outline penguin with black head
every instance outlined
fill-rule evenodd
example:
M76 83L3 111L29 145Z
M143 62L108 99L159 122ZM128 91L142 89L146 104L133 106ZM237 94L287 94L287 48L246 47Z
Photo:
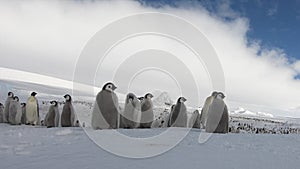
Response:
M21 119L21 124L26 124L26 103L21 103L22 114Z
M59 123L59 119L60 117L58 107L58 102L54 100L55 101L50 101L50 106L47 114L44 121L45 125L48 128L54 127L58 127Z
M22 111L21 107L19 103L19 98L16 96L14 96L14 97L10 104L9 111L9 123L13 125L17 125L21 124L21 121Z
M9 123L9 110L10 104L13 100L14 96L14 93L12 92L8 92L7 98L5 102L4 111L3 122L5 123Z
M124 110L121 116L120 117L120 128L135 128L138 126L138 122L141 120L139 119L141 112L141 106L140 102L136 96L132 93L129 93L126 97L125 106Z
M174 107L170 117L171 123L171 127L187 127L187 109L184 103L188 100L187 99L183 97L179 97L175 106Z
M32 92L27 101L26 106L26 124L32 125L36 125L39 124L39 106L38 101L36 97L37 93L36 92Z
M206 132L211 133L228 133L229 119L228 109L227 106L224 101L225 96L222 92L218 92L209 108L208 112L208 116L206 124Z
M192 115L189 121L190 121L190 125L188 125L192 128L196 128L200 129L201 128L200 121L200 114L198 110L195 110Z
M118 119L120 114L118 98L115 92L114 92L117 87L111 82L107 82L103 87L101 91L97 94L95 103L93 109L91 124L92 124L92 128L96 130L99 129L114 129L118 128L119 124Z
M144 97L144 98L141 104L141 119L140 126L138 127L143 128L151 128L153 120L154 120L153 105L152 100L150 100L154 97L151 93L147 93Z
M75 123L75 115L74 108L72 104L72 98L69 94L65 94L67 95L64 95L65 101L61 115L61 126L64 127L74 127Z

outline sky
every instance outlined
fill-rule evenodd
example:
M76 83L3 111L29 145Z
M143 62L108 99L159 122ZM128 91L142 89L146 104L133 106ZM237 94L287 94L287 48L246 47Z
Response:
M135 1L124 0L116 1L0 1L0 67L15 69L63 79L71 81L83 52L96 35L108 25L126 16L147 12L159 12L182 18L197 28L208 40L216 52L224 73L226 100L230 107L243 107L255 111L260 111L287 116L300 117L300 102L298 98L300 94L300 58L298 45L300 33L298 29L300 22L299 1L248 1L244 0L236 1L225 0L221 1L185 1L181 0L175 1L164 0L158 1L149 1L145 0ZM120 93L134 92L138 95L157 90L169 92L174 100L181 95L185 95L190 106L197 107L202 104L213 88L204 65L195 60L194 54L180 43L180 41L157 35L146 34L142 36L131 37L114 47L103 61L94 74L89 74L90 63L97 66L94 60L83 59L87 73L80 75L81 80L92 77L94 81L84 80L82 81L100 88L106 81L114 80ZM172 70L172 73L160 69L142 70L136 70L145 61L155 64L178 65L177 69L167 68ZM163 24L163 18L158 18L153 27L160 28ZM185 33L185 25L177 28L167 28L171 30L178 29ZM143 22L136 21L133 26ZM125 31L120 27L119 32ZM172 54L176 58L170 58ZM197 97L200 99L189 99Z
M287 55L292 60L296 59L300 59L300 50L297 43L300 33L300 0L292 0L288 1L280 0L270 0L266 1L260 0L234 0L230 1L202 0L160 0L156 1L148 0L139 0L146 5L151 6L158 8L168 5L174 7L180 8L181 5L185 3L185 4L198 3L205 7L208 11L222 15L222 17L229 19L238 15L241 17L247 18L249 22L249 30L247 33L247 38L260 41L264 47L276 47L282 49ZM220 6L219 3L224 3L224 4Z

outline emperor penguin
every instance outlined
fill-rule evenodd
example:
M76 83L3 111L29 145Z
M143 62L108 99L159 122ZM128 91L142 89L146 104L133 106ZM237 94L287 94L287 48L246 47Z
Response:
M74 127L80 127L80 123L79 120L76 120Z
M175 105L176 104L173 104L170 109L170 111L168 115L166 116L167 126L167 127L171 127L171 115L174 109Z
M190 119L190 127L192 128L196 128L200 129L201 128L200 123L200 114L198 110L195 110L192 115Z
M170 113L169 113L165 115L162 121L162 128L166 128L170 126L169 125Z
M175 106L174 107L172 113L171 111L170 121L171 127L187 127L187 109L184 103L185 103L187 99L183 97L179 97Z
M117 87L111 82L107 82L103 87L101 91L97 94L95 103L93 109L91 122L92 128L96 130L99 129L114 129L118 128L118 124L119 112L120 112L118 98L115 92L114 92Z
M0 104L0 123L3 123L4 115L4 106L1 102Z
M9 123L9 109L11 101L13 100L14 94L13 92L8 92L8 96L5 102L4 111L3 122L5 123Z
M57 101L50 101L50 106L47 114L44 121L45 125L48 128L54 127L58 127L59 123L59 118L60 116L58 108L58 104Z
M75 115L74 108L72 104L72 97L68 94L67 94L64 96L65 100L65 105L64 103L63 109L61 115L61 126L64 127L74 127L75 123Z
M17 125L21 125L22 123L22 107L20 103L19 102L19 98L17 98L17 103L18 101L17 108L17 113L15 118L15 122Z
M204 128L205 130L206 124L208 113L209 108L213 101L215 97L218 93L219 92L215 91L213 92L212 92L211 96L207 97L207 99L206 99L202 109L201 111L200 118L200 122L202 126L203 130Z
M14 96L14 97L10 104L9 111L9 123L13 125L17 125L21 124L21 120L22 112L19 102L19 98L16 96Z
M147 93L144 98L141 104L141 117L140 126L138 127L143 128L151 128L154 116L153 109L153 104L151 98L152 100L153 96L151 93Z
M30 96L27 101L26 106L26 124L32 125L36 125L39 124L39 106L37 98L35 97L37 93L36 92L32 92Z
M26 103L21 103L22 114L21 119L21 124L26 124Z
M157 128L161 127L162 121L161 117L159 117L153 121L151 127L152 128Z
M138 97L138 100L140 101L141 105L144 100L144 96L140 97Z
M140 102L136 96L132 93L129 93L126 97L125 106L124 110L122 114L121 116L120 114L120 128L137 128L141 112L141 106Z
M215 97L212 103L209 108L208 113L208 115L206 125L206 132L211 133L228 133L229 117L227 106L224 101L225 95L221 92L219 92Z

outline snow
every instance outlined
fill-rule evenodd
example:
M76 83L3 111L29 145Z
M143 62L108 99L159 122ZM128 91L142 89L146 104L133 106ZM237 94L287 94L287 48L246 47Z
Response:
M88 137L87 133L93 133L96 137L113 136L114 130L99 130L95 131L90 128L91 112L94 99L94 95L87 94L82 91L82 96L76 96L74 103L75 111L81 123L85 123L87 127L83 128L47 128L40 126L13 126L6 124L0 124L0 169L32 169L36 168L51 169L65 168L68 169L90 169L99 168L116 169L125 168L138 169L143 168L147 169L166 168L205 168L240 169L265 168L263 169L299 168L300 162L300 134L252 134L249 132L222 134L213 134L208 141L202 144L198 142L199 136L202 131L198 129L171 128L168 136L163 141L149 142L140 142L134 150L126 146L125 142L115 139L109 140L105 140L109 145L121 150L135 153L144 150L151 152L161 148L170 146L173 141L182 133L187 132L187 136L177 145L173 148L166 152L150 158L134 159L115 155L101 148L92 140ZM20 97L21 102L25 102L31 90L37 91L41 110L41 117L43 118L49 107L48 101L56 99L62 102L64 94L73 92L70 89L34 83L0 80L1 89L0 92L4 93L11 90ZM231 117L230 126L237 127L238 123L243 124L252 124L256 129L260 127L270 129L276 127L285 129L287 127L296 128L300 128L300 120L293 118L280 118L271 116L266 113L254 112L240 108L231 111L230 115ZM168 128L156 128L152 129L118 129L117 132L129 137L141 139L158 135L165 132ZM167 115L169 109L169 105L162 105L155 109L156 118ZM162 101L170 99L165 92L160 99ZM1 102L5 101L5 97L1 95ZM62 105L58 105L61 113Z
M0 154L1 168L9 169L30 168L41 168L51 169L64 168L81 169L104 168L132 168L130 169L141 168L149 169L158 168L221 168L225 169L240 168L246 169L259 168L269 169L284 168L298 168L300 163L300 135L264 135L242 134L229 134L225 135L215 134L204 145L197 142L200 130L192 130L184 140L174 148L167 152L156 157L143 159L133 159L120 157L105 151L92 142L81 128L53 128L49 129L40 127L26 126L11 126L4 124L0 124ZM132 136L140 136L146 133L153 135L160 133L163 129L152 129L145 132L136 129L130 130L121 130L120 128L119 132L130 134ZM145 144L144 146L150 149L163 145L153 144L149 145ZM97 131L100 135L105 132L110 133L108 129L103 131Z

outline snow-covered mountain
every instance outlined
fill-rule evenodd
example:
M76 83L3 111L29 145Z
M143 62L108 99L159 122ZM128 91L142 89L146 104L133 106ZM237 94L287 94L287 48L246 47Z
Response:
M153 100L153 104L158 107L161 107L166 105L167 104L172 105L174 103L169 94L167 93L169 92L162 92L160 93L156 91L157 92L152 92L156 94L154 95L157 95L157 97L155 96Z
M234 110L230 111L230 115L238 115L247 116L262 117L266 117L271 118L275 117L270 113L262 112L253 112L245 109L241 107L238 108Z

